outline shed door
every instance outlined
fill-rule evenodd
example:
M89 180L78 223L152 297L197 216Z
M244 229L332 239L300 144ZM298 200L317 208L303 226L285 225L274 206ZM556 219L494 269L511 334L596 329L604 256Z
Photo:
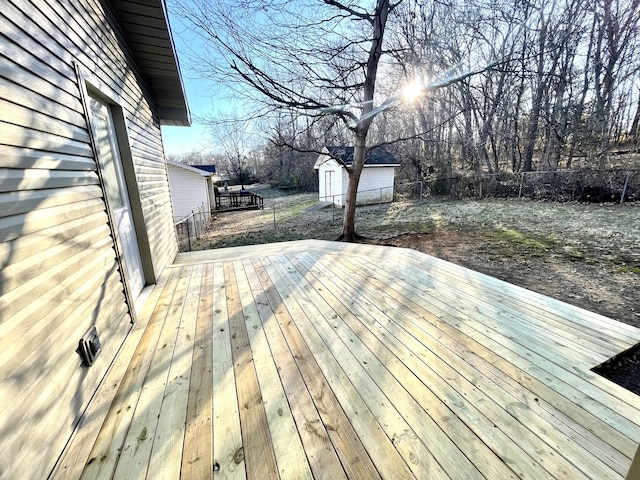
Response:
M332 184L333 171L328 170L330 171L325 171L325 201L334 200L331 198L334 194Z
M90 98L91 113L99 163L109 203L114 219L115 226L123 252L122 252L126 275L133 299L137 298L145 283L138 243L132 216L127 188L118 147L112 115L108 106L95 98Z

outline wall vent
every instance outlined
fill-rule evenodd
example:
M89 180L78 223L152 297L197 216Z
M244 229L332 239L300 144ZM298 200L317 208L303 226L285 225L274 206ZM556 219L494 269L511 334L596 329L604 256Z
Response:
M94 325L84 334L80 340L78 350L77 350L86 366L91 366L94 362L101 350L101 344L98 335L97 330Z

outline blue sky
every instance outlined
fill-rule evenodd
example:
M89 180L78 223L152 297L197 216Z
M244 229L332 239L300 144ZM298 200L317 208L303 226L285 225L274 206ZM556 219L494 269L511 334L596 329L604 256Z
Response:
M187 67L187 60L186 56L190 48L193 48L196 42L191 39L180 19L171 14L171 0L169 0L169 18L175 46L179 61L188 103L193 119L192 127L162 127L164 147L166 155L188 153L194 151L210 153L215 150L206 126L198 122L197 118L211 114L214 110L218 110L226 102L219 97L217 98L212 95L208 81L194 77Z

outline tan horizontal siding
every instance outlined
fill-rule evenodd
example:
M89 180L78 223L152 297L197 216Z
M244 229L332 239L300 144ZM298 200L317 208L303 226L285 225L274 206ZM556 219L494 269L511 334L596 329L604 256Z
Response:
M14 215L28 212L34 210L53 207L78 202L84 202L90 200L102 198L102 191L98 185L87 185L83 186L66 186L66 188L42 189L15 191L0 193L0 210L2 216Z
M3 16L0 20L0 29L9 41L0 42L0 53L20 66L30 74L36 75L54 85L65 91L73 96L77 96L77 85L71 80L75 75L73 65L64 61L36 40L18 28L20 24L13 23ZM5 1L6 8L5 15L13 15L14 19L19 14L11 4Z
M3 459L20 459L7 465L3 472L9 478L15 479L24 478L46 478L56 457L47 451L47 447L59 444L61 438L69 438L84 406L88 401L108 366L109 359L113 357L117 350L115 344L106 344L96 364L90 369L82 367L78 356L67 356L63 361L55 365L54 374L42 379L46 386L35 391L29 402L24 402L28 409L22 415L19 413L11 419L12 423L2 422L3 425L17 425L16 421L19 416L21 428L0 432L5 440L0 446L0 454ZM111 298L102 312L126 326L127 316L123 306L115 303L116 298ZM75 413L71 422L67 416L60 413L71 410ZM29 428L29 424L36 421L39 428ZM73 334L77 335L84 330L78 328Z
M6 123L7 122L0 122L0 143L5 145L23 147L57 153L86 156L91 156L92 154L89 144L49 133Z
M142 96L134 78L128 83L123 83L121 79L129 77L128 66L116 47L111 46L118 41L107 34L102 35L98 34L104 22L98 16L91 20L82 7L79 11L69 10L69 2L49 2L42 0L32 0L31 5L24 6L18 1L18 24L27 23L27 30L32 37L36 38L45 46L72 65L73 61L77 61L94 73L114 92L121 92L129 104L133 105L135 97L140 100ZM148 119L151 120L151 114L147 111ZM83 25L86 20L90 25ZM34 22L27 21L30 17Z
M104 203L101 199L67 206L49 208L32 211L24 214L16 215L4 218L0 218L0 241L9 241L17 239L23 236L98 212L104 210Z
M144 165L136 164L136 175L146 180L153 178L160 180L164 177L166 177L166 174L164 170L163 164L159 163L154 164L156 165Z
M44 342L41 349L35 349L36 357L41 363L40 369L35 368L34 358L27 355L20 361L11 360L8 367L3 365L3 380L0 384L0 392L4 398L15 398L19 391L26 395L42 388L41 382L45 381L47 370L55 375L56 364L53 360L60 357L71 358L77 362L81 362L80 356L75 353L80 336L92 325L100 326L99 330L104 349L120 345L121 338L117 338L115 342L110 341L109 333L113 330L112 323L120 320L116 317L109 317L111 310L126 312L126 307L119 302L114 302L120 295L121 286L117 277L109 273L102 278L105 282L103 286L90 292L85 291L83 282L78 283L78 274L64 284L76 288L69 300L60 298L56 307L49 312L40 312L43 323L37 322L26 332L35 339L44 328L50 336L62 339L51 346L44 353L42 349L48 344ZM76 321L66 329L61 329L52 321L47 330L47 320L55 319L65 321L60 313L66 310L76 316ZM15 418L12 414L18 406L11 402L0 406L0 420L4 423ZM81 297L75 292L82 292L90 298L95 291L99 296L99 300L110 299L103 305L85 301L85 297ZM87 262L95 267L111 262L110 255L104 255ZM27 362L34 362L32 368L21 369L20 366ZM15 336L14 342L20 342L20 336ZM86 276L88 270L82 269ZM25 424L26 429L30 425Z
M46 255L49 249L53 248L62 243L72 240L84 232L92 230L99 226L106 227L106 213L102 210L96 210L94 213L82 216L67 222L61 223L47 229L19 237L11 241L0 243L0 263L3 267L11 265L34 256Z
M159 226L155 228L151 228L148 233L151 245L153 246L152 253L154 261L158 268L163 268L164 265L171 264L178 252L177 243L162 241L167 234L165 230ZM172 213L169 202L164 209L158 209L158 214L164 216L172 221Z
M170 198L167 198L163 193L162 195L158 193L159 188L155 193L147 191L142 199L142 204L145 209L155 215L162 215L167 212L171 213L171 203ZM159 229L157 228L163 229L164 226L160 224L158 225L153 224L149 226L148 230Z
M150 153L149 158L153 161L158 161L157 154L158 150L162 150L162 138L160 132L153 132L148 130L145 125L137 122L132 122L129 131L130 138L138 145L138 144L147 146Z
M87 231L85 224L82 232L56 245L48 247L44 252L29 256L21 259L13 258L5 264L0 272L0 299L5 295L21 286L26 286L31 281L42 279L50 269L57 268L65 262L77 263L80 257L89 253L103 243L110 246L109 235L109 230L102 217L96 228Z
M97 0L6 0L0 10L0 154L0 396L14 400L0 404L0 472L9 479L46 478L128 330L130 322L94 158L74 64L107 96L122 106L136 179L140 193L143 220L148 233L155 276L174 258L177 251L161 136L154 102L116 21L111 17L110 3ZM104 350L92 368L83 367L76 351L80 336L94 324L98 329Z
M24 326L28 316L39 307L39 303L33 299L47 298L52 299L64 294L60 290L62 285L85 265L97 256L102 257L113 256L115 259L115 252L111 251L111 243L108 237L103 237L98 243L93 245L89 249L86 245L80 244L86 248L75 255L56 265L50 270L41 271L39 275L32 279L23 283L19 288L15 288L0 297L0 307L7 319L0 327L0 331L4 334L0 344L1 345L8 341L9 336L6 330L14 331ZM95 275L99 278L103 278L103 272L86 272L91 276ZM79 281L87 279L78 278ZM30 321L37 321L35 318ZM26 313L21 313L23 309Z
M93 158L40 151L31 149L4 145L0 145L0 155L3 167L10 168L21 168L25 169L32 168L55 170L95 170L96 166Z
M82 113L80 101L78 97L58 88L55 82L58 81L64 83L71 80L72 77L56 76L48 81L26 69L8 60L1 62L0 73L5 79L2 83L2 91L12 91L12 96L7 98L15 100L32 107L37 105L40 109L51 112L58 104L74 110L78 113ZM31 91L34 97L29 101L25 101L25 97ZM60 111L63 116L65 111Z
M141 169L146 168L152 170L156 172L162 172L166 171L166 166L164 160L164 158L160 159L154 155L147 155L149 156L141 155L134 155L136 167Z
M25 378L39 377L41 372L29 369L18 370L32 352L37 352L51 343L51 338L56 338L65 330L56 328L59 321L65 322L64 313L69 313L83 319L77 323L83 331L78 335L66 335L76 348L80 337L92 324L89 313L93 308L95 303L108 295L118 297L123 289L118 272L114 269L107 270L99 276L91 273L89 265L94 268L101 263L110 262L114 254L103 249L102 253L86 260L86 266L73 273L68 272L69 280L60 283L65 285L67 290L74 288L74 297L81 302L81 308L64 297L65 291L59 288L52 292L52 296L58 299L58 307L48 310L29 305L14 317L21 322L11 330L11 334L6 334L1 342L3 347L0 356L3 360L0 370L0 380L4 389L9 384L19 383L24 390L32 387L29 383L23 383ZM61 348L59 341L49 346L52 354L68 355L69 350ZM100 318L95 321L102 326L108 326L108 319ZM86 302L87 298L92 298L93 302ZM0 411L4 411L7 407L0 407ZM37 313L37 319L31 318ZM21 355L15 355L19 351Z
M61 120L71 124L80 125L84 125L80 100L69 95L64 95L61 97L55 94L55 87L35 76L31 78L23 78L21 82L11 74L11 80L0 77L0 95L5 99L16 105L20 105L31 110L35 113L48 114L51 118ZM38 88L37 84L38 80L42 82L45 88ZM34 80L37 85L29 84L30 80ZM12 71L8 70L6 73L10 75ZM54 95L52 99L50 95Z
M55 189L69 187L74 187L84 185L95 185L99 184L96 172L57 170L27 169L22 170L10 169L0 169L0 192L22 192L32 190Z
M0 99L0 121L31 129L53 134L81 142L88 143L90 139L83 121L79 126L61 121L60 117L53 117L16 104L11 102Z

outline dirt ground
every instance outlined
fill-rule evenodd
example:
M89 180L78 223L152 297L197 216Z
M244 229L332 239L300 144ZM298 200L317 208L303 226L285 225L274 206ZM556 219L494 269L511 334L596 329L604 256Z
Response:
M374 240L366 242L414 249L566 302L640 328L640 275L634 271L611 271L607 261L595 259L587 263L579 256L567 256L565 250L555 251L551 246L544 255L532 253L528 245L521 245L495 235L491 231L445 227L430 233L405 234L382 240Z

